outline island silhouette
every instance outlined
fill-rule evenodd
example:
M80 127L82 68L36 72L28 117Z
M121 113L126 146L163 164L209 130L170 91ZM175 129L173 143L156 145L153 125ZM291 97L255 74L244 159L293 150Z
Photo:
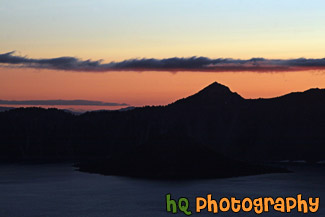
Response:
M245 99L222 84L215 82L193 95L165 106L149 106L117 111L104 111L88 112L78 115L62 110L52 108L48 109L40 108L16 108L4 109L0 114L0 159L4 162L26 162L35 161L39 162L48 161L56 162L67 161L73 162L79 170L110 175L117 175L147 178L205 178L226 177L257 174L273 172L285 172L286 169L269 164L270 162L286 160L292 161L301 160L312 163L324 160L325 128L325 89L312 89L302 92L297 92L278 97L266 99Z

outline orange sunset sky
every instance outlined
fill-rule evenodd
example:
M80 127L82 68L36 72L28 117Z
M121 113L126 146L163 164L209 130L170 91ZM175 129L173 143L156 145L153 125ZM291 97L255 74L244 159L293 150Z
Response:
M35 1L25 6L21 1L13 1L3 0L0 5L0 92L0 100L14 101L43 100L74 100L78 99L117 103L125 103L131 106L164 105L197 92L214 81L224 84L245 98L266 98L278 96L295 91L302 91L312 88L325 88L325 27L324 2L315 0L307 1L269 1L246 0L242 1L227 0L213 1L150 1L133 1L129 0L117 1ZM174 57L187 58L194 56L212 59L229 58L230 62L219 65L207 64L192 68L185 64L180 67L160 68L161 59ZM142 58L153 59L158 66L145 65L140 68L128 67L120 69L107 64L132 59L141 60ZM96 109L114 109L122 106L57 105L53 107L91 110ZM249 60L257 57L266 59L256 63L260 66L282 67L280 70L267 70L255 69L255 62L241 63L236 60ZM68 64L50 62L59 57L71 57ZM307 64L298 58L312 59ZM240 70L245 66L253 67L252 70ZM217 67L210 70L200 70L210 66ZM9 104L1 104L0 106L18 106ZM222 70L225 65L232 68ZM286 61L294 59L294 63Z

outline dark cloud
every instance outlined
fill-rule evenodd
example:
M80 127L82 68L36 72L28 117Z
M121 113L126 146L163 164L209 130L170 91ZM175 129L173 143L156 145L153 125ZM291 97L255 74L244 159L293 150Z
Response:
M116 62L105 63L101 60L83 60L73 57L62 57L46 59L36 59L25 57L15 55L14 51L8 53L0 54L0 66L38 68L74 71L103 72L114 71L169 71L173 72L182 71L205 71L216 72L239 71L273 72L280 71L316 70L325 70L325 58L321 59L308 59L304 58L294 59L274 59L254 58L246 60L226 58L211 59L206 57L197 57L181 58L177 57L162 59L147 58L141 59L133 59Z
M100 101L80 100L25 100L21 101L11 100L0 100L0 104L3 105L36 105L55 106L69 105L74 106L127 106L129 105L124 103L120 103L104 102Z
M14 51L4 54L0 54L0 64L6 64L10 66L14 66L14 65L26 67L37 68L57 69L62 70L76 70L74 71L94 70L102 66L101 61L102 60L96 61L87 60L83 61L74 57L62 57L46 59L33 59L31 58L18 56L14 55Z

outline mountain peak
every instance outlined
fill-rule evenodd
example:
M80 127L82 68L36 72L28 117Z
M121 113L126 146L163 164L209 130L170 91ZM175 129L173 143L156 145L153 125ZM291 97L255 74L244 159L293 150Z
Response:
M238 101L243 99L241 96L236 93L231 91L228 87L217 82L214 82L209 85L197 93L184 99L180 100L179 100L175 103L188 103L192 104L193 103L197 105L218 105L225 104Z
M199 94L201 92L212 92L217 94L217 93L221 94L219 93L232 93L230 89L228 87L217 82L214 82L212 83L200 91L199 90Z
M193 96L202 97L206 99L210 98L211 100L215 99L222 100L227 100L229 97L234 98L242 99L242 97L236 93L231 91L228 87L224 85L217 82L214 82L212 83L203 89Z

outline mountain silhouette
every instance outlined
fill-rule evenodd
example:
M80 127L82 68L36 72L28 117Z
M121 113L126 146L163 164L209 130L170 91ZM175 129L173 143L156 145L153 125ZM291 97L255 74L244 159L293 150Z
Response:
M185 99L177 100L174 104L178 105L181 104L195 106L221 106L224 104L229 104L243 100L241 96L236 93L231 92L229 88L223 85L216 82L214 82L208 86L197 93Z
M78 163L80 170L108 174L126 175L161 178L166 177L222 177L262 173L283 170L278 170L265 165L266 162L285 160L305 160L309 162L316 162L324 159L325 129L325 89L311 89L304 92L291 93L283 96L267 99L245 99L225 86L215 82L193 95L165 106L150 106L124 111L106 111L88 112L80 115L76 115L56 109L28 108L21 108L0 112L0 158L4 160L71 160Z

